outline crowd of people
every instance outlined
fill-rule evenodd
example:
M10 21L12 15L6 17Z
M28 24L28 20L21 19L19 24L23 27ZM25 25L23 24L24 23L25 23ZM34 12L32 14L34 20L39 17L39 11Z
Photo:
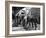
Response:
M38 22L39 23L36 17L32 17L31 19L28 15L26 19L23 18L26 16L16 16L15 19L15 26L19 27L18 26L20 25L21 27L22 25L25 30L31 30L29 28L32 24L32 28L34 28L34 26L36 31L37 27Z

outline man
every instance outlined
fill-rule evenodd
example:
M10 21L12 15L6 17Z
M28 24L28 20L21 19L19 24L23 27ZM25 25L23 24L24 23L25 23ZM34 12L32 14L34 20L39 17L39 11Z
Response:
M35 30L37 29L37 18L35 16L34 20Z

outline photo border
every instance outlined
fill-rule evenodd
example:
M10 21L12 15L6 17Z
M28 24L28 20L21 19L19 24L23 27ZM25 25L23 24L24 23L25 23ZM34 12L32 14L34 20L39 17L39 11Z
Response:
M29 2L25 2L13 1L5 1L5 37L13 37L24 36L30 36L41 35L45 35L45 3L41 3ZM10 36L9 31L9 5L11 4L15 4L16 3L20 3L24 4L28 4L32 5L30 4L35 5L42 5L43 7L43 33L39 33L35 34L37 33L25 34L11 34Z

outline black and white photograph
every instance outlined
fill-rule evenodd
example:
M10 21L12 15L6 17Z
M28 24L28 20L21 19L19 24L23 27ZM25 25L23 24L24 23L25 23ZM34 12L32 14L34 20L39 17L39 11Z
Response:
M9 25L10 23L9 28L9 33L12 34L26 34L24 33L28 34L26 33L32 33L30 34L35 33L43 33L43 6L41 5L32 5L28 4L30 5L26 4L10 4L10 5L9 9L10 7L9 15L10 20L9 21Z
M36 30L40 30L40 8L32 7L14 7L13 5L12 10L12 31L27 31Z

